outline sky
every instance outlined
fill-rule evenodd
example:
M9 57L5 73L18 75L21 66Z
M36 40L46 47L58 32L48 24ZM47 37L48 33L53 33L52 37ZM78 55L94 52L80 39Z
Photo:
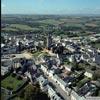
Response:
M1 13L4 14L100 14L100 0L1 0Z

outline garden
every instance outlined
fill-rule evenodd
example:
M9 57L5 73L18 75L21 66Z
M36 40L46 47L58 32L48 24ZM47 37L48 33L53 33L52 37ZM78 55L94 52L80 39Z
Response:
M7 89L10 90L14 91L24 83L23 79L19 76L13 73L12 74L8 76L4 79L1 81L1 85L2 87Z

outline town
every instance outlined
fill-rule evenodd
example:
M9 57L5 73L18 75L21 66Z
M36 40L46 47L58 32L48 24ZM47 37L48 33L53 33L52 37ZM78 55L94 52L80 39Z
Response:
M96 49L91 45L89 45L89 43L99 41L100 39L100 34L96 34L87 36L73 37L62 36L58 36L52 35L53 31L47 30L45 36L41 35L33 34L29 35L14 35L10 36L7 34L1 36L3 37L5 42L1 44L1 91L5 97L6 98L1 100L13 100L10 98L15 98L20 92L21 91L30 84L34 86L34 85L39 84L41 91L42 91L47 94L50 99L51 100L94 100L93 97L99 98L95 100L99 100L100 92L100 48ZM18 99L12 99L15 100L20 100ZM26 100L28 99L24 99L22 100Z
M1 100L100 100L100 0L1 0Z

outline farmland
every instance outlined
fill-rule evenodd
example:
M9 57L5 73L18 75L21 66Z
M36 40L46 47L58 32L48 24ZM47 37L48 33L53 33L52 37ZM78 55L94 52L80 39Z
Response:
M69 33L71 31L75 33L74 35L71 32L72 36L78 36L77 35L78 32L79 36L87 35L89 33L87 33L88 31L91 36L92 33L96 33L96 34L100 33L100 18L96 16L94 17L90 16L92 17L86 16L64 16L54 15L56 16L52 15L48 16L49 15L2 15L2 19L1 17L2 23L4 25L0 25L2 26L1 29L3 33L5 32L9 32L10 34L14 32L15 34L17 33L22 34L32 32L36 33L43 34L44 30L42 29L48 30L46 29L50 28L50 30L54 29L54 35L59 35L61 33L63 35ZM58 32L57 29L60 28L60 29Z

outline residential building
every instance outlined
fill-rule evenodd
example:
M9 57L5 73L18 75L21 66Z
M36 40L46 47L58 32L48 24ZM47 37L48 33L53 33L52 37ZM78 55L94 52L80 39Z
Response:
M70 96L71 98L71 100L86 100L85 97L81 96L80 96L74 91L72 91Z
M47 85L48 90L48 94L50 98L50 100L62 100L57 94L55 90L54 92L54 89L49 85Z
M85 73L83 74L89 78L92 78L94 73L92 70L88 69L87 69Z
M57 75L56 74L53 76L53 80L65 91L67 90L65 89L67 84Z
M48 80L45 78L44 77L42 74L40 77L38 77L37 81L39 82L41 90L42 88L42 91L47 84L48 84Z

